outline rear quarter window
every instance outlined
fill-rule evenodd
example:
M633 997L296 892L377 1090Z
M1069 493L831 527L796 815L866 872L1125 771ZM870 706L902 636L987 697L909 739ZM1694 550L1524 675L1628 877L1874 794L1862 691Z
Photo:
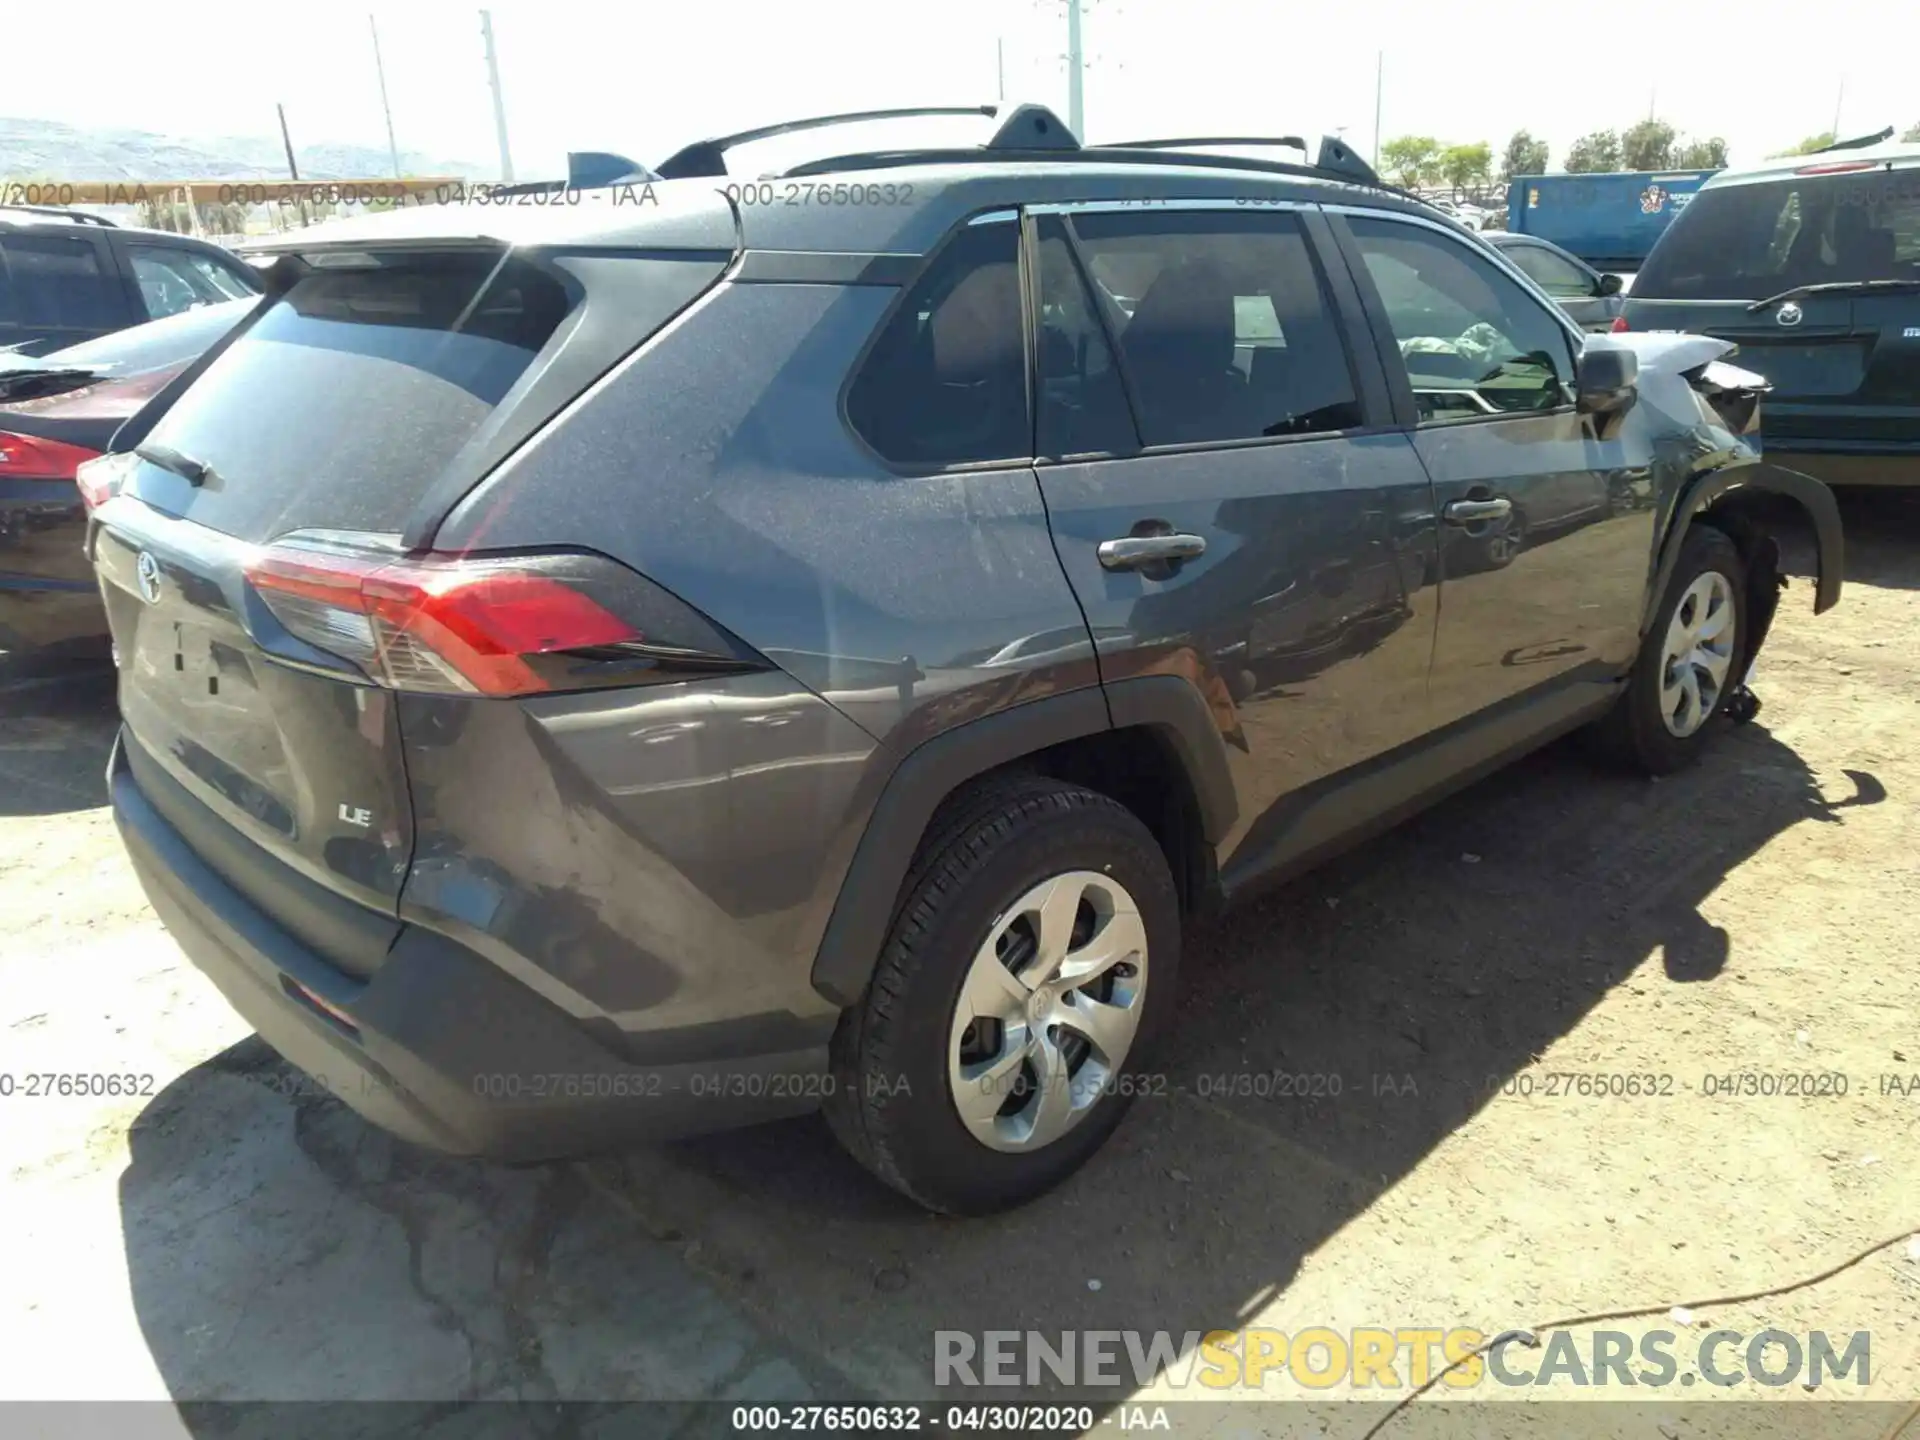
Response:
M1034 444L1028 406L1019 276L1019 228L1010 221L967 225L945 244L875 337L846 395L847 416L856 431L882 458L907 468L941 468L1029 457Z

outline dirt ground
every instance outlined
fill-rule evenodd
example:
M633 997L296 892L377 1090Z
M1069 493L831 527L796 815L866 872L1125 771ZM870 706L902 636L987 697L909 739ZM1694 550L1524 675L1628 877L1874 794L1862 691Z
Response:
M1083 1175L1027 1210L986 1222L929 1219L870 1182L807 1120L570 1165L509 1169L427 1155L387 1140L276 1061L181 957L144 904L101 805L112 696L100 684L15 685L0 707L0 1072L107 1071L150 1078L132 1098L0 1098L0 1399L399 1399L433 1403L392 1433L449 1433L455 1399L931 1399L934 1331L1475 1328L1483 1332L1650 1306L1612 1329L1871 1334L1867 1383L1707 1386L1653 1390L1491 1385L1422 1399L1385 1434L1501 1433L1521 1415L1464 1400L1619 1399L1617 1434L1813 1433L1795 1402L1838 1396L1893 1405L1822 1408L1818 1433L1881 1436L1920 1392L1920 1241L1903 1239L1817 1283L1745 1303L1701 1303L1806 1281L1877 1241L1920 1229L1920 808L1920 496L1848 498L1849 584L1839 609L1816 619L1804 578L1790 588L1754 681L1766 709L1688 774L1655 784L1598 772L1573 743L1555 746L1189 939L1185 1011L1163 1065L1166 1078ZM1316 1410L1237 1406L1185 1413L1185 1432L1359 1435L1385 1416L1378 1403ZM1393 1387L1311 1389L1275 1370L1263 1394L1344 1403L1406 1396L1407 1370ZM189 1407L174 1433L241 1433ZM1192 1398L1168 1375L1139 1398Z

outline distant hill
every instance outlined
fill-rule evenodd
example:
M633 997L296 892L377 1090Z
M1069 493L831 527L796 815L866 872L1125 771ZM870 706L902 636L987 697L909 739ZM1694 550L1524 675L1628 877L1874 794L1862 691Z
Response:
M287 174L284 150L277 137L190 138L132 130L88 129L53 122L0 117L0 178L78 181L226 180L283 179ZM302 179L386 178L391 172L391 157L383 147L320 143L294 146ZM491 178L494 167L434 158L415 151L401 150L402 170L411 175L448 175L471 179Z

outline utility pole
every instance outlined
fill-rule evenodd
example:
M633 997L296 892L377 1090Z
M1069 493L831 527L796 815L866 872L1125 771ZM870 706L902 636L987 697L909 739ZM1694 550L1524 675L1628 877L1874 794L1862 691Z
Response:
M506 117L489 10L481 9L480 15L486 62L493 101L502 182L511 184L514 179L509 147Z
M283 103L276 102L276 108L291 180L299 181L299 175L285 115ZM301 217L303 228L308 224L306 198L303 193L299 199L299 212ZM191 209L191 198L189 194L189 205Z
M1373 164L1378 167L1381 144L1381 125L1384 69L1384 49L1377 52L1376 75L1376 99L1373 156Z
M1845 78L1843 74L1840 81L1836 102L1831 135L1836 142L1840 139L1840 125L1845 86Z
M275 103L283 140L283 145L291 179L296 180L300 179L290 137L283 104Z
M1004 36L996 39L997 69L997 98L999 103L1004 104L1006 97L1004 45Z
M388 138L393 174L396 179L401 178L401 172L382 60L375 17L370 12L369 17L378 82Z
M1068 121L1069 127L1076 139L1084 140L1083 83L1084 58L1081 31L1081 17L1082 0L1067 0L1068 20L1069 114Z

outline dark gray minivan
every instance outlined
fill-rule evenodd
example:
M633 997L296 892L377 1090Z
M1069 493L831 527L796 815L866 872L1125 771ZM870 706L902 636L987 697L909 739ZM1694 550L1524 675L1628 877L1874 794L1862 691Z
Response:
M556 185L289 236L263 305L94 461L91 547L117 643L123 728L109 770L116 819L151 901L184 949L272 1044L382 1126L449 1151L535 1158L824 1109L849 1148L881 1178L929 1207L968 1214L1021 1202L1072 1173L1117 1125L1174 1010L1183 920L1257 882L1291 874L1554 736L1591 723L1614 753L1653 773L1683 765L1733 713L1780 587L1762 491L1803 505L1819 542L1818 610L1837 600L1841 533L1829 493L1753 453L1757 390L1712 340L1584 337L1536 286L1455 224L1383 186L1335 140L1308 163L1220 158L1170 147L1083 148L1045 111L1023 106L982 147L837 156L752 182L726 177L723 140L688 148L644 181L583 192Z

